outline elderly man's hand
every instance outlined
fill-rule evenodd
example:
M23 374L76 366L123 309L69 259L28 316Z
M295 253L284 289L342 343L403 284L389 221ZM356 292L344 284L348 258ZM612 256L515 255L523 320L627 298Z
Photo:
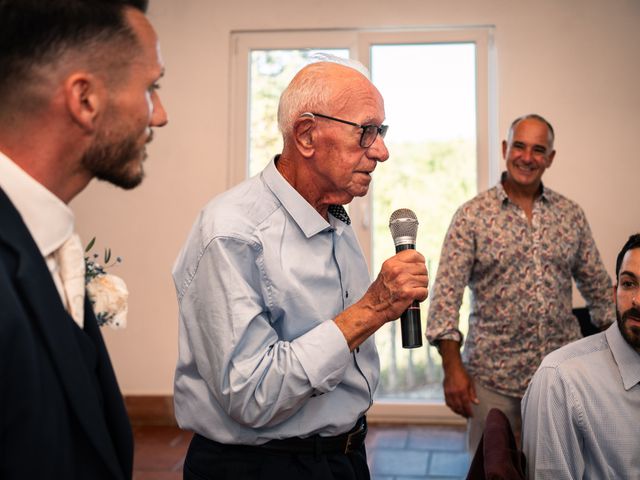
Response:
M428 274L423 255L414 250L406 250L399 253L385 261L378 276L361 299L343 312L334 320L345 336L351 351L388 321L396 320L409 307L413 300L424 301L428 295Z
M406 250L399 253L385 261L377 278L371 285L363 298L375 312L379 312L382 323L398 319L414 300L423 301L428 297L428 274L423 255L414 250Z

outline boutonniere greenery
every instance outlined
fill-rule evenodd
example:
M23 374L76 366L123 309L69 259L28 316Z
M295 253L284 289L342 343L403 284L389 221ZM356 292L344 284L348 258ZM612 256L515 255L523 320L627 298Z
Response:
M128 290L124 281L119 277L109 273L106 270L122 262L120 257L112 258L111 249L105 248L102 261L99 260L100 255L96 253L90 254L95 242L95 236L89 243L85 249L85 285L89 300L92 306L99 326L107 325L115 329L126 328L128 307Z

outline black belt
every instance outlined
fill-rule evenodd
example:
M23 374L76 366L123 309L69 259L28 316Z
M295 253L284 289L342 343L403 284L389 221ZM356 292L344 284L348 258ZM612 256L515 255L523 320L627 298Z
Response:
M295 437L277 440L272 440L264 444L257 446L260 448L293 453L312 454L318 455L324 453L341 453L348 454L360 448L364 442L367 432L367 426L366 419L363 415L357 422L353 429L346 433L340 435L329 437L324 437L319 435L315 435L305 438Z

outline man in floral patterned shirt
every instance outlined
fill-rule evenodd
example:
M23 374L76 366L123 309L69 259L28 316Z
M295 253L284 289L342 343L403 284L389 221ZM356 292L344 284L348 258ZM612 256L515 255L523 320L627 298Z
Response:
M430 304L427 337L430 343L438 347L443 360L445 401L452 410L468 419L468 449L474 452L481 437L486 415L491 408L500 408L509 418L518 442L521 429L520 401L532 376L546 354L580 337L579 325L572 313L572 277L586 301L593 323L603 329L615 320L615 311L611 297L611 281L603 265L584 213L577 204L544 186L540 179L555 157L553 127L540 115L530 114L514 120L502 148L507 167L498 185L461 206L453 218L444 242ZM466 284L470 287L472 300L468 336L461 356L462 335L458 329L459 309Z

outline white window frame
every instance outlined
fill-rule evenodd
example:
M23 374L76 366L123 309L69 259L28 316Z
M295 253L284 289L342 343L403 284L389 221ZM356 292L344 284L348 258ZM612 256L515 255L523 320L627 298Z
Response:
M460 43L474 43L476 47L476 63L477 183L478 191L484 190L497 181L500 172L497 121L496 61L493 26L469 26L465 27L435 27L396 29L336 29L268 31L235 31L231 33L231 58L230 79L228 188L246 179L248 173L249 151L249 90L251 50L321 49L348 49L351 56L370 68L370 50L372 45L393 44ZM379 401L375 403L369 412L370 420L403 423L438 423L457 424L464 423L464 419L452 413L444 404L426 403L391 403ZM372 195L353 199L349 207L353 227L358 237L368 262L371 262L372 235L371 220Z

